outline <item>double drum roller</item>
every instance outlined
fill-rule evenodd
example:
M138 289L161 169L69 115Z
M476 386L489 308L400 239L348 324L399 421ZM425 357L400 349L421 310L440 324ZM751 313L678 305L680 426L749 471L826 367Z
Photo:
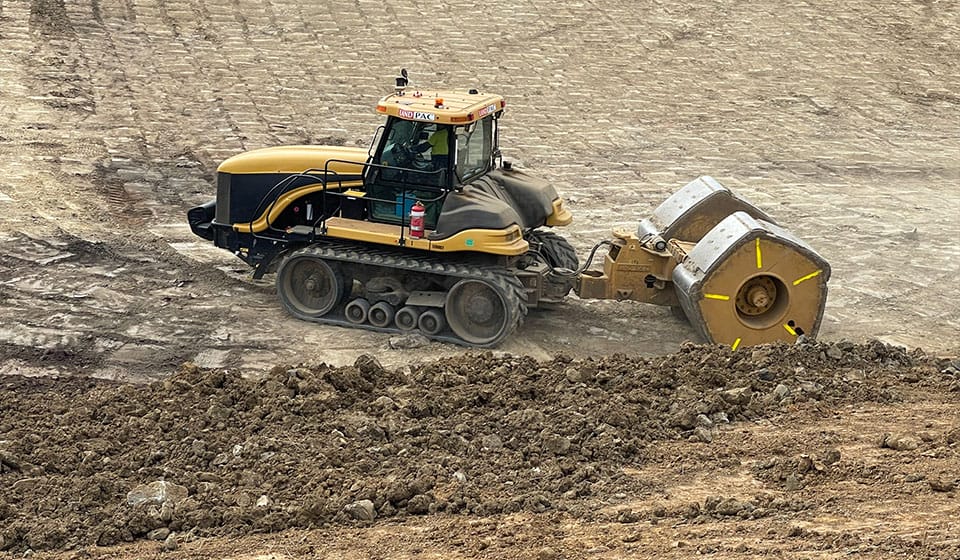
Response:
M733 348L795 338L802 335L814 336L819 330L825 305L830 268L827 262L808 245L778 225L766 214L709 177L701 177L687 185L660 205L650 218L641 222L637 234L620 234L604 266L604 274L584 274L580 295L633 299L680 307L695 329L708 341L725 344ZM650 271L644 282L645 289L636 289L635 282L642 271Z

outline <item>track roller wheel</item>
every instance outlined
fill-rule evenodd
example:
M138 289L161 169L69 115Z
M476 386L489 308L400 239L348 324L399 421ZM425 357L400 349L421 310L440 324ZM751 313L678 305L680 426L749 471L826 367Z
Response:
M420 309L413 306L404 306L396 312L394 320L398 328L404 331L411 331L417 328L420 314Z
M418 319L418 326L421 332L427 335L437 335L443 330L446 325L446 321L442 310L437 308L432 308L423 312Z
M282 304L294 316L305 318L314 318L326 315L349 294L347 288L353 282L347 282L337 262L322 260L305 249L292 254L283 261L279 268L276 279L276 288Z
M394 319L395 313L394 307L387 302L381 301L370 307L368 315L368 319L371 325L383 328L389 326Z
M480 346L493 345L503 340L516 326L519 319L519 302L515 294L494 282L477 279L463 279L456 283L448 292L445 307L445 314L447 323L456 335L469 344Z
M367 320L370 307L369 301L363 298L357 298L348 303L345 309L345 317L350 323L357 324L363 324Z

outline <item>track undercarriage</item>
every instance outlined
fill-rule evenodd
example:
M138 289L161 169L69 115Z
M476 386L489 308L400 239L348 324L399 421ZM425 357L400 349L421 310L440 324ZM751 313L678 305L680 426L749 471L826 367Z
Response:
M279 265L276 282L278 295L285 308L295 317L312 322L362 328L383 332L419 332L434 340L481 347L496 346L518 327L527 311L527 291L513 269L476 259L457 259L416 256L396 250L377 248L341 242L323 242L293 251Z

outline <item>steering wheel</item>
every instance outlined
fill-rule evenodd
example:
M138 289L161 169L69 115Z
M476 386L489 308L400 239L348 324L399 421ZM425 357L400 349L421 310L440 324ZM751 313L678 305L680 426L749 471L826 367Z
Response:
M398 167L407 167L414 159L416 155L408 144L404 142L398 142L393 145L392 150Z
M393 149L398 167L402 167L420 170L429 170L431 167L430 162L425 159L422 152L416 152L408 142L402 142L394 145Z

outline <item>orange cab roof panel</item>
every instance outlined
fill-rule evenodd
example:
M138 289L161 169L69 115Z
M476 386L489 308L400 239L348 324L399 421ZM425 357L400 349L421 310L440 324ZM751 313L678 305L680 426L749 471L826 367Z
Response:
M433 122L445 124L465 124L479 120L504 108L505 103L502 96L477 92L477 90L449 90L411 91L407 90L403 95L392 94L382 98L377 105L377 112L398 117L405 120Z

